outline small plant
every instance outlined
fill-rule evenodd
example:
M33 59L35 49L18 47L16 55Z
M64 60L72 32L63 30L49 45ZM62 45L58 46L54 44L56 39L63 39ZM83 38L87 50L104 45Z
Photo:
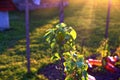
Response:
M97 52L101 54L102 64L102 70L105 71L103 69L105 66L107 62L106 63L106 59L109 55L110 57L110 53L108 41L109 41L108 38L106 38L102 40L100 46L97 50Z
M88 65L84 63L84 57L85 56L81 55L75 51L69 51L71 52L66 52L63 54L65 59L64 66L65 66L65 70L64 71L66 72L66 76L67 75L65 80L88 80L88 74L87 73Z
M109 40L107 39L103 39L101 42L100 46L97 50L97 52L101 54L101 58L105 57L110 56L109 44L108 43Z
M67 25L63 23L61 23L57 25L51 29L50 28L44 36L45 39L50 46L52 50L52 53L54 53L54 56L52 56L53 61L54 60L58 60L62 61L58 64L62 64L64 66L64 70L66 74L66 79L64 80L88 80L87 71L87 66L84 62L84 58L83 55L78 54L76 50L75 40L76 40L77 35L75 30L71 27L67 27Z

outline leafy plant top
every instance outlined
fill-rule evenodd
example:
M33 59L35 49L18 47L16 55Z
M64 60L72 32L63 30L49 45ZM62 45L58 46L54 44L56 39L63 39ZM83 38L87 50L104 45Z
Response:
M57 25L51 29L49 29L45 35L44 36L44 37L46 41L50 46L52 50L52 51L54 54L52 57L53 60L58 60L62 61L58 64L64 65L64 70L66 74L66 76L65 80L88 80L87 68L88 68L87 64L84 63L84 56L79 54L76 49L75 47L76 45L75 46L75 41L77 36L76 32L72 27L68 27L66 24L62 23L61 23Z
M63 23L61 23L57 25L51 29L50 28L44 36L45 39L52 49L53 50L55 50L55 48L69 51L69 50L74 49L75 49L75 40L77 35L75 30L71 27L69 27L65 24Z
M97 50L98 53L100 53L102 58L110 55L109 44L108 43L109 39L103 39L101 42L101 43L98 49Z

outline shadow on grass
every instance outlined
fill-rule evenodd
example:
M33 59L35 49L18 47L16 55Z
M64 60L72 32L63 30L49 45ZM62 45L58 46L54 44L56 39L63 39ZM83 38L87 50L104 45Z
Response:
M10 23L12 30L8 30L3 32L0 32L0 54L4 53L4 52L8 50L6 49L10 49L14 48L14 46L19 44L20 46L19 41L20 40L25 40L25 34L26 36L25 25L25 18L24 20L25 15L24 12L20 12L14 11L15 12L10 12ZM57 18L58 10L55 8L52 8L43 10L42 9L30 12L30 33L33 32L35 33L35 30L38 28L45 27L43 26L47 24L51 24L51 22L52 20ZM24 47L26 42L25 43L25 41L21 44L24 44ZM38 33L41 34L42 34L42 30L41 32ZM47 17L44 16L46 15ZM40 37L42 36L38 36ZM44 31L43 32L44 34Z
M31 73L33 72L24 74L22 78L20 79L23 80L39 80L39 79L36 74L35 76L35 73Z

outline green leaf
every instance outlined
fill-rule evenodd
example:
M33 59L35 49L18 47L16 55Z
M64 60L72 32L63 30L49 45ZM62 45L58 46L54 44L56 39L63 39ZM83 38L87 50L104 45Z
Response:
M60 28L58 29L63 28L67 26L65 23L61 23L57 25L56 24L56 28Z
M72 27L71 31L72 30L70 33L70 34L74 40L75 40L77 36L76 32Z
M67 76L66 76L65 80L74 80L73 76L69 75Z
M76 62L78 68L82 68L84 65L84 63L79 61L80 62Z
M55 47L55 42L52 42L50 45L52 49Z
M83 77L84 79L82 80L88 80L88 75L87 71L83 71Z
M43 37L45 38L49 36L50 34L50 32L47 32Z
M74 66L75 63L71 61L67 61L63 63L65 67L65 72L73 73L72 72L74 71L75 65Z
M70 35L67 33L66 32L65 39L68 40L70 39Z
M50 43L51 41L50 42L50 37L46 37L46 42Z
M59 24L63 27L64 27L68 26L64 23Z
M70 55L71 57L70 52L65 52L64 51L63 56L66 56L70 57Z
M84 70L86 70L87 72L88 66L87 64L86 64L84 64Z
M59 53L55 53L54 56L51 57L52 60L59 60L60 58L60 57Z
M84 61L84 56L82 55L76 55L78 56L78 60L82 62Z

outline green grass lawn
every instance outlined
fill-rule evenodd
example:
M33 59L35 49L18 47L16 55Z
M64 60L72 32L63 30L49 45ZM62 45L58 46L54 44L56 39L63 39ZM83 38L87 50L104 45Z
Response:
M24 12L17 12L19 11L10 12L10 23L12 30L3 32L0 32L0 80L48 80L42 75L38 75L36 74L38 69L43 67L48 64L53 62L50 59L51 55L52 55L48 45L44 44L43 35L47 29L48 29L54 26L58 23L59 23L59 12L58 8L52 8L50 9L41 9L33 11L30 12L30 32L31 46L30 44L31 52L31 72L32 70L33 74L29 75L26 74L27 71L26 66L26 61L25 34L25 21L24 16L25 18ZM85 45L88 50L90 50L90 53L94 52L97 47L99 46L99 42L104 38L105 27L106 23L107 7L107 0L74 0L76 1L69 0L69 6L65 7L65 12L64 10L65 16L65 23L73 27L77 32L77 36L78 36L76 41L78 45L81 45L82 40L85 39L84 45ZM111 12L110 22L109 33L110 45L111 47L115 47L116 45L120 44L120 9L120 1L118 0L114 0L112 5Z

